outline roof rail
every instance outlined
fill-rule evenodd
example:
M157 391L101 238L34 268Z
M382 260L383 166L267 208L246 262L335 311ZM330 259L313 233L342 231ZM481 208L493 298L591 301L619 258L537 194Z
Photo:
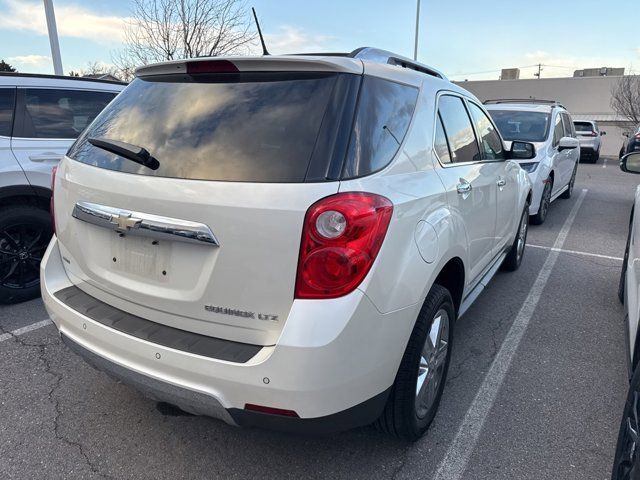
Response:
M127 85L127 82L102 79L91 78L85 77L80 77L60 75L42 74L30 73L8 72L0 72L0 77L12 77L35 78L57 79L64 80L82 81L123 85Z
M544 105L548 105L552 107L560 107L566 109L561 103L556 100L537 99L533 98L529 98L527 99L494 99L486 100L482 103L485 105L494 104L524 103L537 104Z
M446 76L441 72L431 67L403 56L384 50L371 47L361 47L349 53L349 57L380 63L388 64L410 69L432 76L446 80L448 80Z

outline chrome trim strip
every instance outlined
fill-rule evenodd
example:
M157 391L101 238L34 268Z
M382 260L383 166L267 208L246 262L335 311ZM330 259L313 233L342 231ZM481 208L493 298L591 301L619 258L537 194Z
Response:
M219 242L209 227L205 224L121 209L87 202L79 201L74 207L72 216L77 219L101 227L132 235L149 237L161 240L169 240L200 244L207 244L213 246L219 246Z

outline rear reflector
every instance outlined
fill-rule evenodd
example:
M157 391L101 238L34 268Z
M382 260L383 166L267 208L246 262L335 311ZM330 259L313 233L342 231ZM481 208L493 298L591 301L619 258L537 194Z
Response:
M253 404L245 404L244 410L252 411L274 415L284 416L289 417L299 418L299 415L295 411L264 406Z
M202 61L192 61L186 63L187 74L210 73L238 73L239 71L237 67L231 62L227 60L206 60Z

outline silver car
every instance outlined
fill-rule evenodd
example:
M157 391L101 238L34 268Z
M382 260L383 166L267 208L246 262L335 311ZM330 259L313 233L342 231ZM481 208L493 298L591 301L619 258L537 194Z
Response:
M600 131L596 121L574 121L575 128L580 145L581 156L580 161L589 159L592 163L596 163L599 159L602 141L601 136L606 134L606 132Z

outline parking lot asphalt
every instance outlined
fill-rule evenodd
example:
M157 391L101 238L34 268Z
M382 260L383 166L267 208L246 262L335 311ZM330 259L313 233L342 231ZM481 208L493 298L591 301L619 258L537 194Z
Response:
M37 323L48 318L40 299L0 309L0 478L154 478L296 478L607 479L610 473L617 431L627 388L622 308L616 294L634 191L640 177L621 173L614 158L605 163L580 165L573 198L553 202L546 224L531 228L522 267L515 273L499 273L471 308L456 324L451 368L439 412L427 435L415 445L397 441L368 427L329 436L299 436L254 429L238 429L213 419L183 415L173 409L163 409L129 388L92 369L59 342L54 326Z

